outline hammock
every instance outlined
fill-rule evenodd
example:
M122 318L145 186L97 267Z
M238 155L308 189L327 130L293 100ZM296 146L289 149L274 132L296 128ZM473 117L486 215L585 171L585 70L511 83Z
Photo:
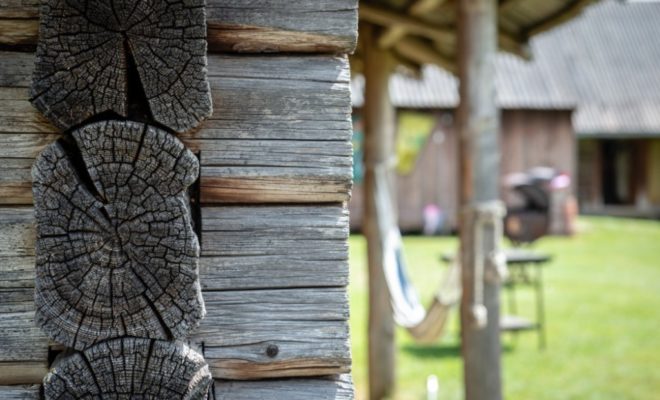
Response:
M383 249L383 270L389 293L392 310L395 322L399 325L407 329L413 338L420 343L430 343L436 341L444 331L450 310L453 306L459 302L461 294L460 270L457 260L453 262L444 279L429 308L425 310L419 300L417 292L408 279L405 260L403 253L401 234L394 220L393 209L387 175L385 168L375 168L375 203L378 216L378 223L380 232L385 238Z
M459 302L461 294L460 277L460 270L458 263L454 261L448 271L428 310L425 310L419 300L417 292L407 277L405 259L403 253L401 236L398 229L391 229L386 240L385 258L383 265L385 277L389 291L391 305L395 322L399 325L407 329L413 338L420 343L430 343L436 341L444 331L449 313L453 307Z

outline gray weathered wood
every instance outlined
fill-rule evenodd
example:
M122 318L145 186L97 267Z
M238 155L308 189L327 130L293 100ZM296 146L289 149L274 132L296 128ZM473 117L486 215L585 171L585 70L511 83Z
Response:
M355 47L357 40L357 0L298 0L294 2L286 0L206 0L209 49L213 51L254 52L306 52L351 53ZM18 45L37 44L37 25L39 0L3 0L0 4L0 44Z
M193 229L186 191L198 176L198 162L194 155L175 137L159 129L135 122L107 121L88 125L72 133L77 146L56 142L46 148L36 160L33 172L36 220L37 224L35 297L38 323L51 338L70 347L81 350L101 340L123 336L169 339L185 336L197 325L205 313L198 277L199 244Z
M254 379L327 375L349 372L351 365L348 323L348 304L345 288L313 288L307 289L258 290L248 291L208 291L204 293L208 314L191 340L203 343L205 357L215 378L234 379Z
M35 383L39 382L47 371L48 363L48 340L44 333L34 324L34 311L8 312L2 307L0 311L0 372L0 384L12 384ZM29 305L33 301L26 301L23 305ZM7 292L0 292L4 296Z
M258 399L317 400L352 400L354 395L352 381L348 374L322 379L300 379L253 381L228 381L216 380L215 385L215 397L219 400L251 400Z
M27 288L2 288L0 294L0 353L0 384L19 384L38 383L43 377L47 370L48 354L48 340L45 334L35 325L34 316L33 289ZM2 249L2 253L5 254L13 250ZM3 234L7 231L6 227L0 228ZM22 256L23 259L33 259L29 256ZM16 253L21 253L20 249L16 249ZM34 280L34 272L32 271L32 280ZM4 239L11 241L11 237ZM20 242L20 238L14 242ZM29 216L24 215L26 220ZM0 269L4 268L0 264Z
M321 206L231 206L216 208L202 207L203 231L202 235L204 244L200 260L200 281L204 290L246 289L300 287L331 287L345 286L348 281L348 260L346 239L348 235L348 213L341 205ZM34 287L34 242L35 230L32 210L28 208L0 208L0 289L5 289L30 288ZM250 246L243 247L246 241L253 242ZM328 240L328 234L335 239Z
M208 290L345 286L348 280L347 238L348 234L348 214L341 205L327 206L266 206L252 207L238 206L202 209L203 230L202 239L202 257L200 263L200 278L203 288Z
M241 206L202 208L202 250L200 279L204 288L207 316L192 338L195 343L204 343L205 355L216 377L251 379L269 377L334 374L350 370L350 355L348 341L348 309L345 288L348 277L347 253L348 215L341 205L299 205L295 206ZM12 338L0 352L0 362L9 361L9 354L15 354L18 363L26 364L29 358L40 362L36 381L23 379L6 383L37 383L46 371L48 340L32 323L33 306L31 289L6 288L4 308L0 307L0 338L9 334ZM33 279L35 227L31 208L0 208L0 231L0 254L23 261L26 283ZM25 314L19 321L23 334L13 328L10 322L20 311ZM272 358L268 356L268 345L278 346L277 355ZM0 264L0 281L8 274Z
M45 0L41 8L40 31L35 63L35 72L30 94L32 103L47 117L62 129L68 129L104 112L110 111L135 120L135 108L148 107L145 113L159 123L180 132L193 128L210 115L212 108L208 82L206 78L206 33L204 0L192 0L135 2L112 0L93 1Z
M268 399L307 400L311 399L320 400L352 400L354 396L352 381L349 375L341 375L326 378L244 381L215 380L214 385L215 400L245 400ZM39 385L30 386L0 386L0 398L4 400L39 400Z
M198 129L180 136L185 144L194 151L201 151L201 200L206 203L249 202L342 202L348 199L352 174L349 72L346 58L322 56L293 57L287 56L210 56L209 61L209 75L214 101L214 115ZM0 53L0 161L5 168L0 178L0 204L31 204L29 169L37 152L56 137L57 129L48 123L26 100L34 56L26 53Z
M199 400L206 399L212 380L208 367L202 356L183 343L134 338L120 338L97 344L82 352L77 352L56 360L52 369L44 379L44 393L46 400L65 398L69 399L96 398L132 399L133 398Z
M30 386L0 386L0 397L4 400L40 400L40 387L37 385L32 385Z

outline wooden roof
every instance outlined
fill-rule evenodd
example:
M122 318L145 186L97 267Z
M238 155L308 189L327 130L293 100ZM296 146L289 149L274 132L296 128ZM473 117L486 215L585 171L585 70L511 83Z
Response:
M361 0L359 12L360 23L370 23L383 28L379 38L379 46L391 49L401 64L414 68L424 64L436 64L451 72L456 71L456 38L457 0ZM499 0L498 31L499 47L503 50L529 59L528 41L534 35L549 29L575 16L595 0ZM360 69L359 48L354 62L356 69Z

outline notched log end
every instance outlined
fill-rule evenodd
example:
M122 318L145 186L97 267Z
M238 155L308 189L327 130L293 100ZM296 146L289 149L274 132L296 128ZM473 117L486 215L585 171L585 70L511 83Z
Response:
M205 313L198 276L199 241L193 229L187 189L197 178L199 169L198 160L177 138L162 130L136 122L108 121L86 126L72 133L76 145L51 144L38 157L33 168L33 189L37 224L35 301L37 322L51 338L80 351L99 341L120 336L134 336L169 340L186 336L199 324Z
M145 122L158 123L178 132L184 132L195 127L213 112L207 75L205 10L203 0L154 1L136 2L112 0L89 2L83 1L45 0L40 19L40 39L38 45L31 94L32 104L59 127L66 130L84 123L100 113L113 112L120 116L134 120L146 117ZM135 114L135 109L148 112Z
M58 360L53 368L44 379L44 393L46 400L65 398L123 398L130 392L131 398L138 397L142 399L170 399L201 400L206 398L212 381L208 366L201 355L182 343L132 338L121 338L97 344L89 349Z

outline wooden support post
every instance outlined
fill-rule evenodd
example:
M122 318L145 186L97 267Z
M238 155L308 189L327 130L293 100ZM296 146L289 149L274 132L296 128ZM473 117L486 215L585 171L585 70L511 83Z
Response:
M377 169L387 169L392 156L395 130L395 111L390 101L388 89L389 78L394 64L391 54L379 48L373 26L365 24L363 32L364 48L365 100L364 109L365 135L364 160L366 168L364 187L365 196L364 233L367 239L368 249L369 291L369 325L368 329L369 351L369 398L373 400L385 398L392 391L395 373L394 323L389 298L389 294L382 268L385 242L386 238L381 218L386 217L383 213L393 213L395 210L383 210L382 204L377 200L376 179Z
M498 400L502 398L500 362L499 301L499 281L488 273L488 258L497 248L499 241L499 230L490 225L481 224L477 221L488 206L498 199L499 167L499 150L498 137L499 115L495 100L495 61L497 49L497 0L460 0L459 5L459 30L458 41L460 92L460 102L457 121L460 138L460 203L464 210L460 224L463 295L461 305L461 328L466 400Z

